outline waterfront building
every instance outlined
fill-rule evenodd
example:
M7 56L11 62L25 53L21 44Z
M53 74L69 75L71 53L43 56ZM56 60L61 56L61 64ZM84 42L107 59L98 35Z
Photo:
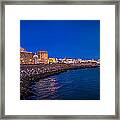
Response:
M62 63L62 59L58 58L60 59L57 59L57 63Z
M78 59L68 58L64 58L63 61L63 63L70 64L80 63L79 62L79 60Z
M20 51L20 64L34 64L33 53L31 52L24 51Z
M48 59L49 63L57 63L57 58L50 58Z
M93 59L90 61L93 63L97 63L97 61Z
M77 59L78 63L81 63L82 59Z
M97 64L101 65L100 64L100 59L98 59L97 62Z
M67 64L72 63L75 61L73 59L69 58L65 58L64 61L64 63L69 63Z
M34 57L33 55L34 63L34 64L38 64L39 63L38 59L38 55L35 53Z
M25 52L26 50L26 49L21 47L20 50L20 52Z
M80 64L81 63L86 63L86 60L81 60Z
M39 51L37 52L39 63L41 63L48 64L49 60L48 62L48 52L46 51Z

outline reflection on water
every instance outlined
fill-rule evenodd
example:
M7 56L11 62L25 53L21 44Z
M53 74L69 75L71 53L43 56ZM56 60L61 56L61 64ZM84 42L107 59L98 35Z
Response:
M47 98L52 99L54 99L56 96L55 92L61 87L63 86L59 85L55 77L53 76L51 76L51 77L43 79L41 79L37 82L32 84L30 88L29 86L31 92L32 90L34 94L34 96L29 96L28 99L49 99Z
M28 96L26 96L26 99L37 100L99 100L100 98L100 69L98 68L88 68L90 69L86 69L70 70L66 71L68 72L61 73L57 75L51 76L47 78L43 79L41 79L38 81L32 82L28 89L28 90L32 92L32 94Z

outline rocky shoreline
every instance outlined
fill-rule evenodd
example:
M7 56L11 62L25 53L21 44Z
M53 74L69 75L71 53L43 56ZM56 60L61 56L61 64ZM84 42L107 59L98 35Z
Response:
M31 91L29 89L30 84L35 81L37 81L44 78L54 75L64 72L66 72L68 70L73 69L77 69L90 68L99 67L99 64L94 63L90 64L92 63L87 64L89 63L85 64L60 64L56 63L58 64L47 64L31 65L20 65L20 99L23 100L25 99L24 96L28 96L32 94L32 95L35 93L31 93Z
M35 81L37 78L41 79L49 76L52 75L67 71L68 70L73 69L88 68L99 67L99 65L94 63L95 64L47 64L31 65L20 65L20 79L22 80L29 77L31 81L32 80L34 80L31 78L34 78Z

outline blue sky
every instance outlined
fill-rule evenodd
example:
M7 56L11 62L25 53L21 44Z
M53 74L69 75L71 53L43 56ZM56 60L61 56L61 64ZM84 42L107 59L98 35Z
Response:
M40 50L44 50L48 51L49 57L53 57L62 58L66 57L71 58L91 59L99 59L100 57L100 21L98 20L21 20L20 23L20 43L21 47L26 48L28 52L29 51L34 52L34 53Z

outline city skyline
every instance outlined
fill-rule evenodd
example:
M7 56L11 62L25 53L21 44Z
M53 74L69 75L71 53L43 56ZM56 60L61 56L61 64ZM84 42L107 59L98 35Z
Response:
M20 50L20 52L26 52L34 54L32 55L37 55L38 52L47 52L48 54L48 58L52 58L63 59L67 58L72 59L81 59L82 60L81 58L77 58L71 57L72 58L68 57L59 58L61 57L55 57L49 56L49 52L48 51L40 50L35 52L27 51L27 49L22 47L19 48L23 49L25 50ZM96 59L92 58L92 59L82 59L84 60L90 60L94 59L95 60L99 60L101 58Z
M64 57L71 58L90 59L99 59L100 57L100 21L98 20L21 20L20 23L20 37L21 47L25 48L28 50L27 51L35 53L40 50L49 52L49 57L60 58L66 58Z

